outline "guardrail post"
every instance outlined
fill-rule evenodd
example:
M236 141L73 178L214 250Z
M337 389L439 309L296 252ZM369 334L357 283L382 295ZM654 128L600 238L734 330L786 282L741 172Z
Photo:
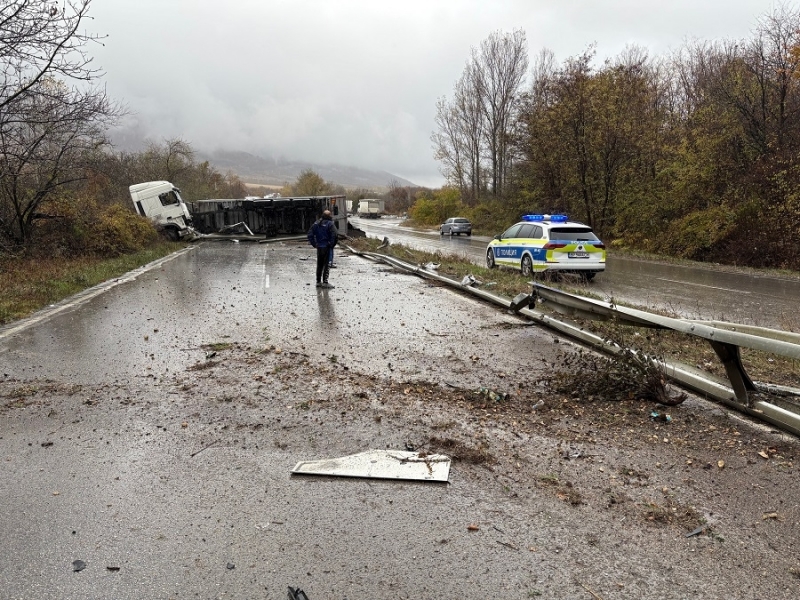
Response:
M723 364L733 389L735 395L738 401L746 405L750 406L748 391L756 391L756 387L750 378L747 374L741 360L740 349L737 345L712 340L708 340L712 347Z

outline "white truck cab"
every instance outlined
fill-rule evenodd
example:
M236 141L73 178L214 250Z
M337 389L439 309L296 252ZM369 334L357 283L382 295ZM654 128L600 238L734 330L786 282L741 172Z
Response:
M139 215L152 219L171 240L176 241L188 235L193 235L192 222L190 213L180 194L180 190L167 181L153 181L133 185L128 188L135 208Z

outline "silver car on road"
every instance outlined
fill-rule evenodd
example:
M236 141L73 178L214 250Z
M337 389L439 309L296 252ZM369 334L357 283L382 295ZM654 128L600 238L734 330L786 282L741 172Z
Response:
M467 218L455 217L454 218L450 218L440 225L440 235L450 234L451 235L460 235L463 233L471 237L472 229L472 224Z

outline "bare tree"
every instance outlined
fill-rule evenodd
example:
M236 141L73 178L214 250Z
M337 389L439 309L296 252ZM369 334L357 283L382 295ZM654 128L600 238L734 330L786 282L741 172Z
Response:
M92 67L85 45L98 37L81 32L81 26L87 15L91 0L68 0L62 5L40 0L8 0L0 6L0 234L13 243L21 244L30 241L33 221L41 204L56 190L84 177L82 158L106 142L104 131L122 112L107 99L106 90L90 85L101 73Z
M178 138L166 140L165 169L168 181L174 181L178 179L181 174L189 169L194 164L194 151L188 143L183 140Z
M491 170L492 189L495 196L502 196L504 184L508 174L513 129L520 98L519 94L528 68L527 42L525 32L520 29L509 34L493 33L481 43L480 48L472 50L473 72L486 124L485 135Z
M399 182L393 178L388 185L388 190L385 195L386 205L386 212L393 214L399 214L407 212L412 205L415 198L410 187L406 186L401 186ZM361 196L361 198L365 198L369 196Z
M466 166L464 162L464 142L456 109L446 98L442 97L437 101L435 121L438 129L432 133L431 140L434 145L434 158L441 163L440 171L448 183L456 186L464 193L466 186Z
M521 87L528 67L527 45L524 31L518 30L510 34L494 33L475 50L455 86L453 100L441 99L437 102L436 121L438 128L432 135L436 159L442 163L442 171L449 183L458 187L464 201L475 202L484 190L487 172L490 176L492 193L501 197L512 166L511 159L514 148L512 142L517 121Z
M757 25L755 38L746 48L745 66L755 83L754 92L748 96L741 92L729 95L733 104L750 125L747 130L763 152L780 154L787 150L796 151L798 143L796 132L800 123L800 56L798 52L800 45L800 11L781 4L771 13L763 17Z
M81 25L87 16L92 0L67 0L60 8L57 2L44 0L5 0L0 6L0 111L10 104L23 99L26 95L39 93L38 86L43 80L54 77L91 82L100 76L99 70L91 66L92 60L86 51L86 43L100 40L99 36L81 32Z
M23 244L30 241L34 219L41 216L37 211L44 201L58 189L85 178L87 161L93 153L107 142L104 133L108 118L113 118L114 110L103 92L77 94L60 81L44 79L24 98L14 103L15 110L0 112L0 234L14 244Z
M432 136L435 152L434 157L443 164L442 173L450 184L458 187L463 199L468 202L473 202L478 199L481 187L483 166L481 161L484 138L485 120L475 74L475 64L468 63L455 87L453 102L448 102L446 98L441 98L437 103L436 122L439 128Z
M529 96L529 100L534 101L537 105L546 106L550 105L553 101L552 89L550 83L555 79L558 68L556 62L555 55L551 50L544 48L540 52L536 58L532 70L532 78Z
M469 63L456 86L454 104L459 121L463 139L463 153L467 169L467 180L469 187L467 193L461 193L465 200L471 203L478 199L482 190L483 176L482 152L483 142L486 126L479 86L479 79L476 74L476 66Z

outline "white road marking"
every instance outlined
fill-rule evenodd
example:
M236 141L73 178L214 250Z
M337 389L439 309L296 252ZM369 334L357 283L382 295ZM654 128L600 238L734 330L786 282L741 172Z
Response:
M751 294L752 292L729 288L707 285L702 284L683 281L674 280L663 278L656 278L657 280L662 281L669 282L681 285L689 285L711 289L719 290L724 291L728 291L740 294Z
M190 246L140 267L118 277L96 285L65 299L58 303L39 310L31 316L6 326L0 329L0 340L4 339L32 326L42 322L68 309L79 306L121 284L136 280L138 276L156 268L193 249L197 246Z

